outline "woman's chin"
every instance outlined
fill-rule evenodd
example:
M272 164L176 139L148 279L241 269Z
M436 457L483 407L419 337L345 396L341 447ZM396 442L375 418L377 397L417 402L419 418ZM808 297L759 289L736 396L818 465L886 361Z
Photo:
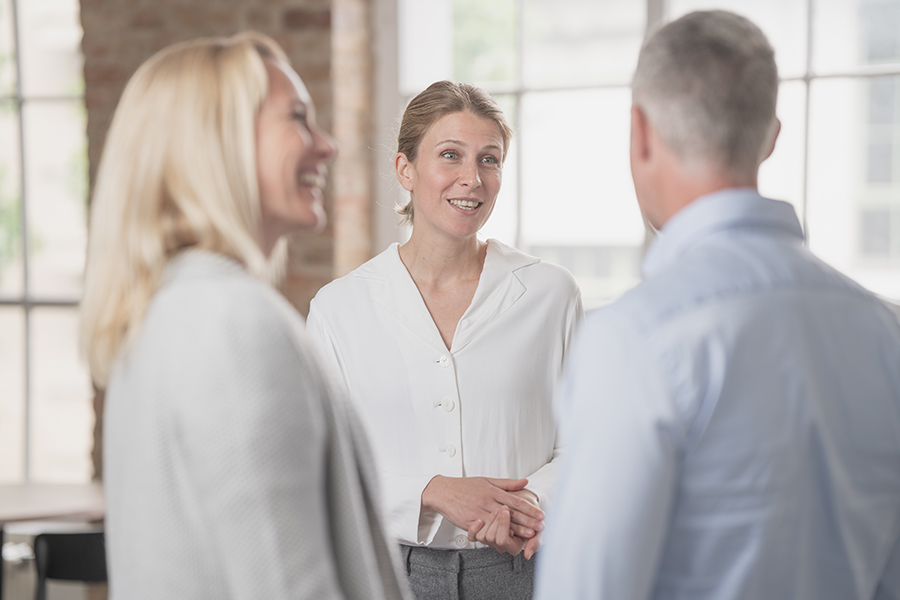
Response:
M320 203L316 203L313 208L308 219L307 219L302 227L298 228L298 232L306 234L313 235L320 233L324 230L327 224L327 217L324 208Z
M290 234L301 234L314 235L322 232L327 224L327 217L322 199L317 197L310 202L306 203L302 206L302 210L298 210L292 220Z

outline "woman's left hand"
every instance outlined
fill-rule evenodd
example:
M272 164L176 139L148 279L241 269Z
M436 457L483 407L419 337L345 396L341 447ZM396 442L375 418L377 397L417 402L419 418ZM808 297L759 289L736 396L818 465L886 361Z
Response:
M512 510L504 506L495 510L486 523L479 519L474 522L468 532L469 541L476 541L487 544L500 552L506 552L514 556L524 550L526 559L530 560L541 546L540 533L529 530L527 535L519 535L518 530L523 528L512 521ZM531 491L523 489L511 493L539 508L539 502L537 496Z
M538 550L541 544L541 532L535 532L534 535L527 539L524 548L525 558L529 560L533 557ZM519 497L540 508L538 497L532 491L525 489L521 489L510 493ZM512 528L514 532L517 526L513 523Z

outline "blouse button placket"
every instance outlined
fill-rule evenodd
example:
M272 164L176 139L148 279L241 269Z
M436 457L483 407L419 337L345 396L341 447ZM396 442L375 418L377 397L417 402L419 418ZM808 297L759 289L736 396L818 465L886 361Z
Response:
M454 369L454 362L448 354L442 354L435 360L436 366L444 373L437 379L442 382L434 392L438 396L433 407L442 409L434 415L438 419L440 435L438 448L443 457L442 474L449 476L463 476L461 449L461 428L460 413L456 409L458 405L458 391ZM438 418L438 414L446 415Z

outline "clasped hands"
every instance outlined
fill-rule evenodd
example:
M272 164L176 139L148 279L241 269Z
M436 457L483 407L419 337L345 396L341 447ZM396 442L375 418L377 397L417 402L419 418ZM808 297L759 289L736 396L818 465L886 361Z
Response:
M540 543L539 533L543 530L544 512L539 508L536 494L524 489L528 479L498 479L479 477L447 477L438 475L431 480L422 493L422 507L437 512L456 526L467 531L469 540L487 544L498 551L516 555L524 550L526 560L530 559L538 550Z

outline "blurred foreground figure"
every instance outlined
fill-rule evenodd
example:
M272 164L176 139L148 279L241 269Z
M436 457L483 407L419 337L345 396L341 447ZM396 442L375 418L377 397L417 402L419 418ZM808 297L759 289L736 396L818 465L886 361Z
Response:
M633 82L631 164L638 200L645 215L660 234L644 260L644 282L611 306L589 315L577 337L564 374L561 434L567 445L537 582L539 598L842 600L899 597L900 577L900 324L879 300L811 255L803 246L803 233L791 204L762 198L756 191L758 166L772 151L779 127L775 114L778 81L772 49L759 29L742 17L717 11L691 14L664 27L644 44Z
M313 231L323 227L322 189L327 164L335 154L334 140L316 125L313 107L305 87L275 43L256 33L228 38L202 39L169 47L148 60L131 79L116 110L100 168L93 204L82 335L95 384L107 388L104 448L108 561L112 597L126 600L171 598L398 599L404 590L379 518L374 473L363 436L348 408L333 397L307 345L301 318L266 280L284 255L284 234L301 230Z

